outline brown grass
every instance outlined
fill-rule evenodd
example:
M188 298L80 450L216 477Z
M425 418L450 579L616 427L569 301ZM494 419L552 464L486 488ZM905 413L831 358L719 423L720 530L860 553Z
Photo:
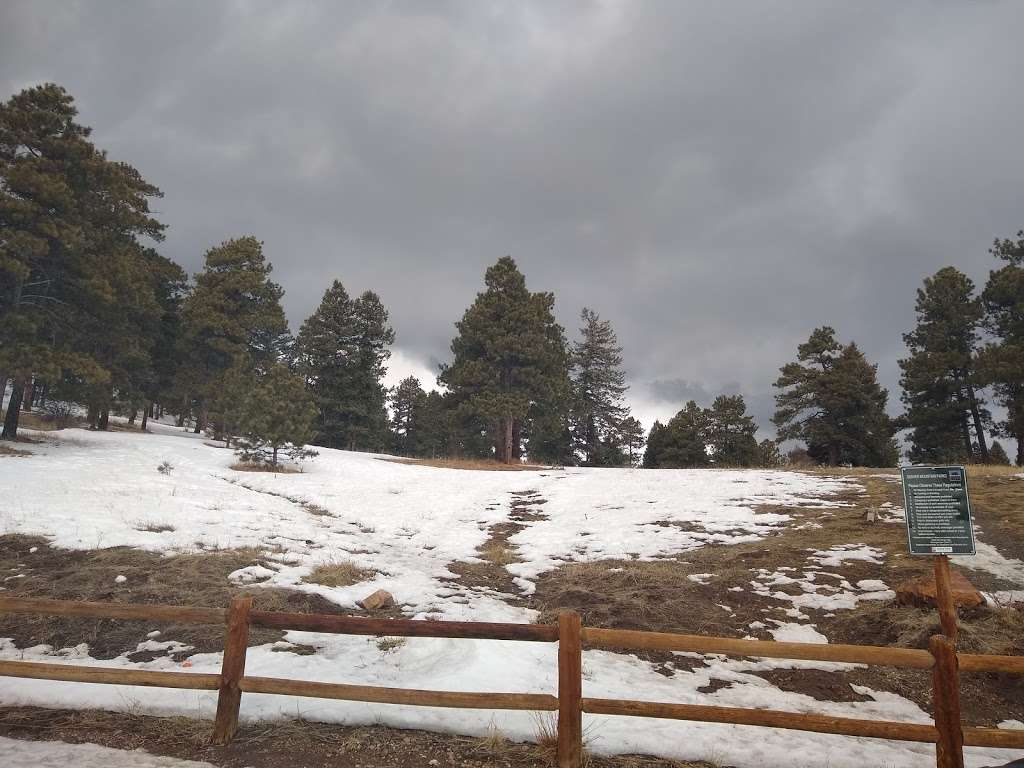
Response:
M303 580L308 583L315 583L330 587L341 587L350 586L370 579L376 575L375 571L361 568L350 561L338 560L317 565Z
M481 471L536 471L550 469L549 466L522 463L510 464L504 464L493 460L483 459L465 459L455 458L423 459L400 457L379 457L379 460L394 463L450 469Z
M0 443L0 456L23 457L35 455L30 451L28 451L14 448L4 443Z
M81 551L52 549L45 539L18 535L0 536L0 572L25 574L4 584L7 596L86 601L224 607L238 594L253 594L258 609L275 611L341 613L341 608L318 596L277 588L241 588L229 582L226 576L237 569L264 562L265 552L250 548L210 551L166 556L125 547ZM177 659L199 652L223 650L223 627L151 622L127 622L82 618L0 614L0 637L11 637L19 648L45 643L59 649L86 642L95 658L111 658L134 650L150 630L160 630L162 639L172 639L194 646L194 650L173 656ZM281 640L281 632L253 628L249 644L256 645ZM123 584L114 583L117 575L127 576Z
M246 462L236 462L230 465L230 469L242 472L259 472L279 474L289 474L302 473L301 469L290 465L280 464L275 465L266 463Z
M536 744L510 742L497 731L482 739L464 736L373 726L342 726L299 720L243 723L231 745L219 748L209 744L212 722L178 717L159 717L88 710L56 710L33 707L0 708L0 735L10 738L63 741L67 743L93 743L120 749L144 749L153 754L210 763L223 768L278 768L282 766L306 766L310 768L357 765L375 768L432 768L436 766L460 766L464 768L551 768L553 762ZM600 757L587 755L590 768L714 768L708 763L691 763L632 756Z

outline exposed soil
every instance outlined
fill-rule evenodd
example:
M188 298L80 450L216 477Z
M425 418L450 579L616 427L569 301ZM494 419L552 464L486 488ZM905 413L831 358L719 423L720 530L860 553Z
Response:
M0 735L11 738L98 744L119 749L144 749L154 754L205 761L223 768L334 768L430 768L449 766L474 768L549 768L554 764L552 744L516 744L495 733L484 739L380 727L348 727L297 721L244 724L232 743L225 747L209 746L210 722L180 718L164 718L93 711L56 710L33 708L0 708ZM650 758L626 756L611 758L588 756L588 768L715 768L708 763L683 763Z
M0 572L3 576L6 596L88 601L226 607L234 595L251 594L258 609L298 612L343 613L339 607L316 595L275 588L246 588L233 585L227 579L228 574L240 568L260 563L263 553L250 549L225 550L166 556L125 547L82 551L51 548L44 538L15 535L0 536ZM161 631L161 638L174 639L194 648L172 655L179 660L195 653L222 651L224 627L152 622L134 622L72 617L0 614L0 637L11 637L19 648L47 644L57 649L87 643L93 657L106 659L133 652L151 630ZM280 641L282 632L254 627L250 634L250 646ZM118 574L127 577L122 585L114 581Z

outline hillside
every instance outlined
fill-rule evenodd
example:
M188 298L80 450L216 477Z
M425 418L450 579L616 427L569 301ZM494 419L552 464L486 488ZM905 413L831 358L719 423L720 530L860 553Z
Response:
M892 589L903 580L926 570L929 563L906 556L898 476L891 471L630 470L549 469L515 472L468 471L392 461L386 457L324 449L298 472L274 474L233 470L234 454L204 437L152 423L152 432L27 432L26 456L0 455L0 476L6 489L0 526L0 562L4 591L22 596L223 606L238 591L252 593L258 607L360 613L356 601L379 588L391 592L398 604L383 615L513 622L552 621L559 609L578 609L588 625L677 631L798 641L920 645L938 621L930 612L894 607ZM771 708L893 720L929 722L926 676L817 663L700 657L692 654L632 655L589 650L583 657L586 695ZM555 649L544 645L428 639L396 640L263 631L254 634L246 668L257 675L449 690L552 691ZM932 747L762 729L594 716L586 719L588 747L597 754L641 754L738 766L925 766L934 762ZM36 660L91 659L98 665L219 672L219 632L194 628L0 617L0 657ZM1001 607L964 616L964 643L979 650L1022 654L1020 609L1011 603L1024 592L1024 479L1009 472L971 476L979 528L979 555L955 563ZM241 710L247 722L288 718L353 725L379 724L477 736L499 733L513 741L534 741L542 727L527 713L444 710L246 695ZM12 708L43 706L210 718L216 695L160 689L146 691L0 678L0 702ZM965 718L974 724L1011 726L1024 719L1024 696L1019 679L964 681ZM1012 754L968 749L972 766L991 764ZM881 511L881 521L866 525L861 514L868 505Z

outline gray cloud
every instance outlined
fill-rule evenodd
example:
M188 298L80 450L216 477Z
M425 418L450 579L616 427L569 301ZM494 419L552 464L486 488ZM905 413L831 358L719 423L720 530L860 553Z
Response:
M5 95L34 82L54 80L70 88L99 145L135 165L167 194L158 206L170 232L163 251L194 271L208 246L245 232L262 237L286 293L286 308L296 328L335 276L353 291L375 288L392 311L402 361L429 371L447 355L454 322L479 289L485 267L506 252L518 260L533 288L555 291L560 319L574 334L580 307L591 306L613 322L623 343L638 412L669 417L694 390L704 402L725 389L745 393L760 423L767 427L776 372L815 325L831 324L876 360L896 411L901 334L913 323L913 294L923 276L955 263L982 283L991 266L988 242L1023 227L1020 190L1024 159L1018 145L1024 106L1015 96L1024 72L1017 36L1024 12L1020 3L885 3L483 2L299 3L7 2L0 10L0 89Z

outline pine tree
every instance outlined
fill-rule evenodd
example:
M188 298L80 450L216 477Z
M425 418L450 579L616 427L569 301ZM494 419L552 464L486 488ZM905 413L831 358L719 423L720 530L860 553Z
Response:
M647 468L689 468L709 466L711 462L707 449L709 444L708 411L699 407L695 401L691 400L665 425L655 422L647 441L647 447L642 465Z
M989 450L989 463L996 465L1010 465L1010 460L1004 448L999 442L994 440Z
M243 461L264 463L276 468L280 452L284 452L295 462L316 454L303 446L313 437L316 417L316 409L301 377L293 373L283 364L271 363L265 373L259 373L242 399L239 414L239 437L236 450Z
M902 372L903 401L907 408L906 421L912 428L909 458L916 462L943 462L974 459L972 446L978 445L978 460L984 463L988 458L984 427L989 417L976 391L974 360L978 326L982 315L981 301L974 297L974 284L968 277L951 267L946 267L924 281L924 287L918 290L916 303L917 325L913 331L903 335L911 355L899 362Z
M627 416L618 425L618 436L629 466L635 466L641 461L642 455L641 451L645 442L643 426L637 419L631 416Z
M328 447L361 450L383 450L388 442L388 424L386 410L386 393L381 382L395 333L388 324L388 314L376 294L368 291L353 301L340 281L335 280L325 293L318 308L302 325L296 343L299 370L305 377L313 394L319 413L315 444Z
M0 106L0 266L0 386L13 379L12 395L4 425L3 438L16 438L20 408L30 380L76 380L96 391L102 386L108 400L113 396L113 378L147 357L137 338L137 323L150 305L145 276L139 268L142 257L137 237L162 240L163 226L150 215L148 201L161 193L128 164L112 161L87 140L91 130L75 122L77 111L69 94L57 85L48 84L24 90ZM115 311L125 297L133 301L123 317ZM83 330L95 328L90 344L83 345ZM104 327L99 321L104 317L117 321Z
M254 374L266 371L290 355L291 339L281 302L283 290L269 278L272 267L263 254L262 245L255 237L247 236L225 242L206 251L204 270L196 276L195 288L185 301L182 310L181 356L182 364L178 378L178 388L189 401L182 406L185 411L194 403L197 413L195 432L204 428L209 408L222 382L222 378L231 369L241 365Z
M991 272L982 296L984 311L984 325L994 339L979 352L978 369L981 381L992 386L996 400L1006 411L1006 418L997 425L999 434L1016 439L1017 445L1016 464L1024 467L1024 231L1019 231L1015 239L996 240L990 252L1007 264Z
M426 394L422 388L419 379L414 376L409 376L404 379L392 390L391 395L392 416L391 423L395 453L405 456L418 455L417 415L416 411L422 406Z
M705 413L707 441L712 451L712 458L715 466L740 467L747 467L756 465L760 459L758 446L755 436L757 428L753 418L746 413L746 406L742 395L727 396L721 395L714 400L712 405Z
M835 340L835 330L828 326L815 329L808 341L798 346L798 361L785 364L775 385L780 390L776 395L776 412L773 418L780 440L795 439L805 441L810 456L831 466L848 463L857 466L892 466L898 459L893 422L885 411L888 394L877 382L877 366L870 364L854 343L842 346Z
M454 403L464 418L480 420L485 427L496 459L504 463L511 463L520 457L523 433L529 419L537 415L534 405L551 402L567 389L567 354L563 330L553 319L553 294L529 292L522 274L511 257L504 257L486 271L484 290L456 325L459 333L450 345L455 359L443 368L438 380L449 389Z
M766 438L759 443L758 448L760 466L766 468L773 468L781 466L785 463L784 457L782 455L777 441Z
M622 349L609 321L602 321L597 314L585 307L581 314L581 339L574 344L570 357L572 380L572 399L571 422L573 448L585 466L599 466L618 461L617 452L609 450L608 446L615 441L620 422L629 414L623 403L623 396L627 389L622 366Z

